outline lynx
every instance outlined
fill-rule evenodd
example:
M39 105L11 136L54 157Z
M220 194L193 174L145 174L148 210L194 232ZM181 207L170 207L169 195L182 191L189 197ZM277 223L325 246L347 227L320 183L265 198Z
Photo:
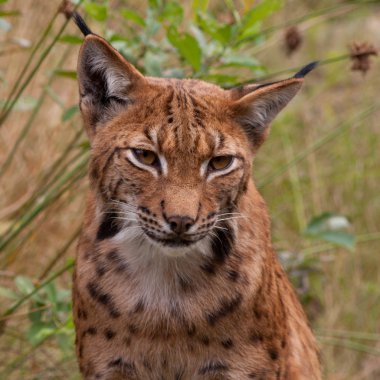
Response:
M298 92L307 74L316 64L309 64L292 78L268 84L244 86L228 90L203 81L145 77L102 38L92 33L78 14L73 16L86 37L79 53L78 74L81 113L91 146L89 170L90 187L82 233L78 247L73 289L74 315L76 330L76 350L81 372L85 380L160 380L218 380L249 379L316 380L321 378L317 346L301 306L272 248L268 213L251 177L253 158L269 133L269 124L277 114Z

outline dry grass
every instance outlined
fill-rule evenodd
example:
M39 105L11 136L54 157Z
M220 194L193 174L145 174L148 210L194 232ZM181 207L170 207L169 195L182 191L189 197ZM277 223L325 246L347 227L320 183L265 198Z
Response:
M380 263L377 256L380 236L379 158L380 132L379 126L380 104L378 98L380 62L376 62L366 76L350 71L350 63L346 60L321 67L308 79L302 92L274 124L270 138L256 160L254 174L257 182L263 184L262 191L270 209L276 249L294 252L311 252L319 261L323 274L322 280L311 284L321 303L308 311L314 316L314 326L320 337L326 380L378 379L380 375L380 305ZM36 191L44 174L81 128L78 116L71 122L61 122L63 110L77 103L77 85L72 79L54 78L51 88L63 102L63 108L48 94L26 138L21 144L11 165L0 180L0 233L21 218L25 210L19 207ZM11 287L16 274L26 274L37 280L81 224L86 179L82 179L35 219L0 256L0 284ZM316 59L322 59L345 54L348 43L358 40L378 41L380 36L380 7L375 5L355 7L349 4L338 11L300 24L303 40L303 46L289 58L283 51L283 30L271 34L264 48L257 49L257 56L274 72ZM47 341L30 353L23 332L27 325L26 310L21 308L8 322L0 343L0 373L13 362L16 368L9 377L13 379L74 379L75 361L62 362L57 347ZM301 232L311 217L325 211L331 211L349 216L358 241L354 253L304 239ZM7 8L22 10L23 15L14 21L14 27L8 36L24 37L36 42L60 1L11 0ZM64 69L74 69L78 47L69 48L57 43L24 94L38 97L64 54ZM32 111L13 113L0 130L0 163L4 162ZM29 51L23 51L0 56L0 68L6 83L0 88L0 100L5 98L27 59ZM283 10L274 16L270 23L275 25L310 12L317 2L287 1ZM321 138L329 134L345 122L348 127L330 141L308 154L299 162L267 182L271 175ZM66 258L74 256L74 243L54 265L53 272L64 265ZM58 279L63 286L70 287L70 274L66 273ZM378 107L365 117L361 113L373 106ZM53 28L55 32L64 21L63 15ZM72 34L77 33L73 25L67 28ZM9 301L3 300L1 308L9 306ZM78 137L78 145L84 137ZM75 148L69 157L79 150Z

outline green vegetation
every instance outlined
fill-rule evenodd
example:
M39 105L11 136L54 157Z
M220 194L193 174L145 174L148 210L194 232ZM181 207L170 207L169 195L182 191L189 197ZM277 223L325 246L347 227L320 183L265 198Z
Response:
M228 0L220 1L194 0L189 2L154 0L137 2L125 0L104 1L76 0L75 5L94 31L107 39L145 75L203 79L227 87L249 82L270 81L292 75L298 68L315 59L321 60L321 65L307 80L301 94L273 125L270 137L259 153L254 166L254 176L268 204L273 224L274 244L280 258L297 288L315 328L322 350L326 379L378 379L380 375L380 302L379 261L376 256L380 232L380 200L378 195L380 134L377 121L380 116L378 62L364 75L375 49L371 45L358 45L350 55L346 46L359 38L370 43L379 33L380 4L375 1L340 1L333 4L326 1ZM64 17L60 1L0 0L0 189L0 379L77 379L70 297L71 273L87 185L86 172L90 146L82 130L77 104L75 63L82 38L73 23ZM355 53L355 67L360 71L350 71L350 60Z

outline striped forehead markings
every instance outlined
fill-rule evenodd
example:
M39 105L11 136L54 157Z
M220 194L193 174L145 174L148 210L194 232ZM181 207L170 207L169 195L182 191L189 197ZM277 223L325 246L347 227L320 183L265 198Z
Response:
M170 125L173 121L173 104L172 104L174 96L174 91L172 88L171 90L168 97L167 98L165 109L167 117L167 121Z

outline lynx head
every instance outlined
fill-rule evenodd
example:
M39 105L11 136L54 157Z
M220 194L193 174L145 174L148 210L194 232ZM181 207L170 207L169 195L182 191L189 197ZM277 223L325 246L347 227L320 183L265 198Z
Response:
M78 74L80 94L80 106L92 151L90 166L90 178L104 219L98 231L98 239L105 239L122 232L127 236L146 240L161 247L189 247L207 237L223 237L223 231L238 210L239 199L246 191L251 175L251 162L257 150L268 135L269 124L277 114L293 97L301 87L304 75L312 69L311 64L291 79L261 86L251 85L229 90L198 80L182 80L145 77L102 38L88 33L81 48L78 66Z

